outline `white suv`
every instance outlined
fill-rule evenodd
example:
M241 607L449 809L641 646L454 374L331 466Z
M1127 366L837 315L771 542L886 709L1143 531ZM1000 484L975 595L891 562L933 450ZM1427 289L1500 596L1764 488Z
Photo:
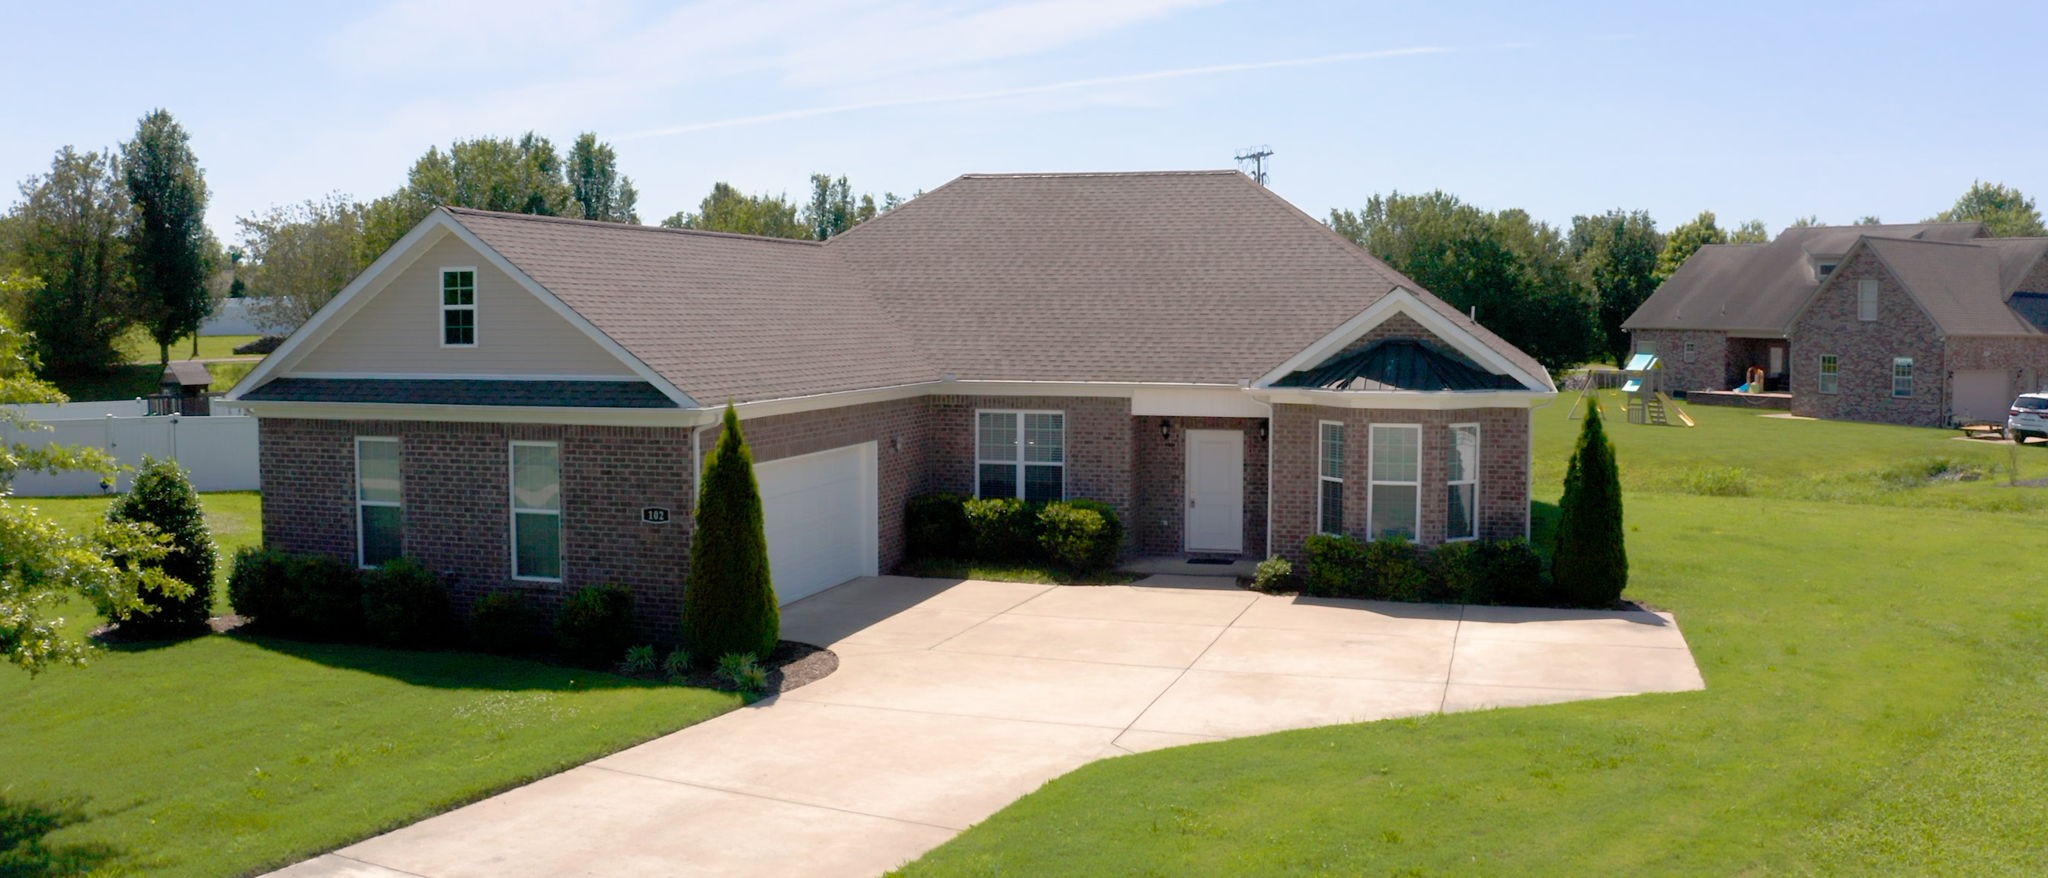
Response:
M2028 393L2018 396L2010 406L2006 431L2007 437L2019 444L2024 444L2028 436L2048 438L2048 393Z

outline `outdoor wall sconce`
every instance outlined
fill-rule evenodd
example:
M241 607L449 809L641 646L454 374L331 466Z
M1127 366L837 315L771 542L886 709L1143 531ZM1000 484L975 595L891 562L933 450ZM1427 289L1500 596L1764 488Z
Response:
M1269 436L1270 422L1266 420L1262 420L1259 425L1258 430L1258 439L1263 442L1268 440Z
M1171 424L1168 419L1162 418L1159 423L1159 429L1162 440L1171 441Z

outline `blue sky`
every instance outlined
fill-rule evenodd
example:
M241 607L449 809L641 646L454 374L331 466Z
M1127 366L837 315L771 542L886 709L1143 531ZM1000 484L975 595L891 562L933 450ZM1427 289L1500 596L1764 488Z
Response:
M208 220L229 241L236 216L338 190L366 199L395 189L418 154L457 138L535 130L563 144L587 129L614 143L648 222L694 205L720 179L748 191L802 193L813 170L849 175L857 190L911 192L968 172L1229 167L1238 148L1270 143L1272 188L1312 214L1361 205L1374 192L1444 189L1487 208L1519 207L1553 223L1616 206L1650 210L1664 228L1711 208L1725 223L1760 217L1774 229L1806 213L1844 224L1866 213L1905 222L1940 211L1978 177L2048 197L2047 130L2032 36L2048 26L2048 4L1922 2L1653 4L1184 2L1180 0L906 0L890 3L659 4L618 0L369 3L10 4L2 71L15 86L0 101L0 172L13 182L43 170L57 147L115 145L151 107L166 106L190 129L213 194Z

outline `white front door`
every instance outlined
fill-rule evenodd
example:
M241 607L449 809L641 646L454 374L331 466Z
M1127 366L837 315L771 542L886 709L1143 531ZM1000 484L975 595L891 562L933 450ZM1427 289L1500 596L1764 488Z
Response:
M1186 449L1185 550L1195 552L1238 553L1243 550L1244 468L1244 441L1242 432L1237 430L1185 430Z
M760 463L754 467L763 507L771 576L779 603L787 604L853 578L877 573L877 445L873 442Z

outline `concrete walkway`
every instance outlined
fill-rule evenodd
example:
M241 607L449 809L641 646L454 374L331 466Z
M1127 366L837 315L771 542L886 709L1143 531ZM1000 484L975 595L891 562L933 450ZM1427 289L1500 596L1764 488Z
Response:
M1704 688L1676 622L1665 614L1397 604L1257 595L1211 577L1154 576L1131 586L1073 587L881 577L857 580L783 608L784 637L831 646L841 657L840 671L820 682L274 874L299 878L696 875L867 876L914 858L1050 779L1097 758L1293 728L1421 714Z

